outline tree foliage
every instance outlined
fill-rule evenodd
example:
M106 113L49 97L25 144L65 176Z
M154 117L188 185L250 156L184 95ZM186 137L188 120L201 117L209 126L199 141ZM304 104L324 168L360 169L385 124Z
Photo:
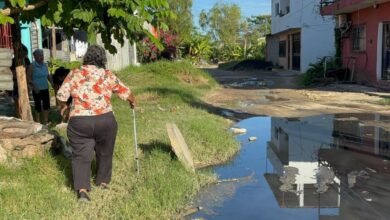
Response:
M192 37L190 42L189 42L185 45L186 51L185 51L189 56L193 63L200 63L201 59L207 60L210 58L210 54L212 49L212 44L211 46L210 38L201 34L194 30L192 33Z
M224 44L229 45L235 44L239 37L241 16L241 11L239 6L235 4L217 3L207 12L204 10L200 13L199 22L201 28L208 33L209 33L213 40L221 42Z
M249 29L257 29L261 35L262 36L266 36L266 35L271 33L271 16L269 15L260 15L258 16L252 16L249 18L247 20L251 27L253 27Z
M136 40L142 36L146 35L154 39L149 31L144 28L144 23L149 23L156 27L166 28L165 24L161 22L164 18L174 16L170 10L169 5L167 0L73 0L31 0L27 2L26 0L7 0L5 8L0 11L0 23L12 23L16 15L22 21L32 21L37 18L41 18L42 24L46 26L56 25L62 27L66 34L71 35L75 27L86 31L90 42L95 42L98 33L101 34L102 40L106 49L115 54L116 50L112 43L111 36L123 45L125 39Z
M173 17L167 17L163 19L163 21L168 27L171 33L175 34L176 35L176 39L179 45L180 44L185 42L189 42L191 39L191 34L193 27L192 18L191 8L192 10L192 0L168 0L168 1L171 11L177 15Z
M265 36L271 32L271 16L267 15L261 15L257 16L252 16L248 18L241 23L241 37L244 43L242 53L242 58L261 59L265 58Z

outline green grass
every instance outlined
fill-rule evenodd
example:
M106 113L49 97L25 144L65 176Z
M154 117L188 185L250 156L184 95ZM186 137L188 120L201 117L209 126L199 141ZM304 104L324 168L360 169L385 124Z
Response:
M71 162L62 156L56 156L48 153L42 157L25 160L18 166L0 166L0 219L172 219L186 206L188 202L202 186L215 180L215 176L208 170L199 170L194 174L186 170L170 151L170 144L165 125L169 121L177 124L191 150L195 161L200 164L213 164L218 162L225 161L237 152L238 144L226 130L229 124L227 120L218 116L208 113L207 106L201 101L201 97L206 93L218 85L204 72L193 68L187 63L160 62L140 67L132 67L118 73L119 77L134 91L138 99L138 103L136 119L139 147L141 151L140 160L140 176L137 176L135 169L132 114L128 104L115 97L113 101L114 110L119 126L114 155L113 177L110 190L106 191L93 187L91 194L93 201L89 204L79 204L76 200L71 184Z

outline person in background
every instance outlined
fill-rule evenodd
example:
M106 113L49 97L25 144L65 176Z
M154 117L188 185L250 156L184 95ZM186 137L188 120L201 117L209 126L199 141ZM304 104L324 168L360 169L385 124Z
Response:
M96 177L95 181L96 185L104 189L108 189L108 185L111 181L113 152L117 133L117 123L112 111L111 98L112 93L116 93L122 100L127 100L133 109L136 103L135 98L131 90L127 87L109 70L105 68L107 60L105 51L101 46L93 45L88 48L83 61L83 65L78 69L73 69L65 79L57 94L57 98L61 103L61 111L62 116L68 107L66 103L69 97L73 98L70 110L70 117L67 128L67 134L72 150L72 164L73 184L78 196L79 202L86 202L91 201L88 193L91 189L90 183L91 169L91 163L93 159L93 152L95 152L96 158Z
M34 117L35 115L35 121L47 125L48 123L48 118L50 107L50 102L49 85L48 81L53 86L51 75L49 73L47 64L44 61L44 55L42 49L36 49L33 53L34 58L34 62L29 66L27 73L27 79L33 96L35 108Z
M16 117L20 117L19 114L19 104L18 100L19 96L17 79L16 72L16 67L15 56L12 60L12 64L10 68L11 72L12 70L13 80L13 86L12 97L14 101L15 107L15 111ZM27 55L28 55L28 50L26 46L22 45L22 49L24 58L24 66L27 72L28 69L31 63L30 60Z
M53 77L52 75L53 83L53 88L56 94L63 83L68 74L69 74L70 70L63 67L58 67L54 72Z
M53 88L54 90L56 96L57 94L59 89L63 83L70 71L71 70L63 67L60 67L56 69L52 77L53 81ZM64 114L62 116L62 122L66 123L68 121L69 117L69 108L68 109L68 111L64 112ZM72 97L69 97L68 101L65 103L69 106L68 107L70 106L72 102ZM57 99L57 105L61 105L60 104Z

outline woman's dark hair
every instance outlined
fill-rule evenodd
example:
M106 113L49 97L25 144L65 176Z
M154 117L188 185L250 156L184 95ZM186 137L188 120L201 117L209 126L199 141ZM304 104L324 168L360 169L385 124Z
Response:
M83 65L94 65L100 68L105 68L105 66L107 62L106 54L104 48L100 46L96 45L92 45L90 46L89 46L83 60Z

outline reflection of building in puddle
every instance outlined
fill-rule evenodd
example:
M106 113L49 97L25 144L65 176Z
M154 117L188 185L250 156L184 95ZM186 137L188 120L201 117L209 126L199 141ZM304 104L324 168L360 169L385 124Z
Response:
M331 115L290 120L277 118L271 120L271 139L267 144L267 158L271 165L267 167L265 177L280 207L287 208L318 208L320 219L390 219L390 210L388 206L390 202L390 164L383 156L390 157L389 134L389 123L383 123L383 120L389 122L389 117L375 115L349 114L347 115Z
M341 181L341 193L340 214L338 219L390 219L390 211L389 207L390 201L390 171L387 160L376 156L343 149L322 149L319 151L320 163L325 163L333 169Z
M328 143L332 141L332 120L333 116L323 116L323 117L296 119L287 119L273 118L271 121L271 139L268 143L267 150L267 157L272 166L267 168L265 175L267 181L280 207L287 208L319 208L321 215L326 216L327 214L337 215L340 203L339 180L330 168L322 166L318 163L318 151L322 148L332 148L321 143ZM318 126L320 124L325 126Z
M376 155L390 157L390 117L376 114L337 114L334 119L334 130L333 134L334 138L334 143L336 146L350 149Z

